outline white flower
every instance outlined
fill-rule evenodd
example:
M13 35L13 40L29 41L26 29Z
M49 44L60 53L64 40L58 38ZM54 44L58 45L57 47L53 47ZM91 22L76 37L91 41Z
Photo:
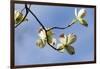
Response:
M80 23L81 24L86 27L88 26L88 24L86 20L84 19L83 19L86 15L86 9L84 8L80 9L78 13L77 10L77 8L75 8L75 14L76 18Z
M74 49L71 45L72 44L76 41L77 38L76 35L72 34L74 33L67 35L67 36L63 34L60 35L60 40L59 38L60 42L57 46L58 49L61 49L58 51L62 52L65 52L66 50L70 53L71 53L75 50ZM71 47L70 48L70 46L71 46Z
M38 33L39 36L42 41L42 42L46 43L47 42L47 38L48 38L48 42L53 46L56 44L56 40L57 39L53 38L53 32L51 30L47 31L47 36L46 38L46 33L44 29L42 28L40 28L38 32L39 34ZM40 44L42 44L41 42ZM37 45L38 45L38 44L37 43ZM43 43L43 45L44 45L44 44Z
M64 45L70 45L76 41L76 34L75 36L72 32L72 34L68 34L67 36L63 34L60 35L60 40L59 38L60 42Z
M15 10L14 15L15 24L16 24L20 23L23 19L24 17L24 15L20 12ZM26 21L29 19L27 19L23 20Z
M80 9L78 13L77 12L77 8L75 8L75 16L79 18L83 18L86 14L86 9L84 8Z

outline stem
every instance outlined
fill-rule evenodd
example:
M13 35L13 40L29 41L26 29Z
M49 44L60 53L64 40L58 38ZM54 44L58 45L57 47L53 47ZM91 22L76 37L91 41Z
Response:
M72 22L72 23L65 27L53 27L47 30L49 31L55 29L61 29L59 30L65 29L70 27L74 24L76 24Z
M21 13L24 11L25 7L21 10Z
M40 25L40 27L41 25L44 30L46 34L47 42L48 45L53 48L53 49L58 51L60 49L57 49L50 44L48 40L48 39L47 35L48 36L47 32L49 31L47 30L46 29L42 23L34 13L27 7L26 9L33 15Z

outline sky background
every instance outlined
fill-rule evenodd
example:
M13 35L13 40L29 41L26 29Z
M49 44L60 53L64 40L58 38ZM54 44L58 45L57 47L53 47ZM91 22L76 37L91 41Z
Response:
M58 39L57 43L58 42L59 43L59 35L63 33L67 34L66 35L70 33L73 33L77 35L77 41L73 44L72 45L75 49L75 55L70 55L67 53L60 53L57 51L56 51L49 46L47 45L43 48L38 48L36 45L36 41L39 37L38 35L38 31L40 27L40 26L34 17L29 13L27 17L29 21L28 22L24 22L19 26L16 28L15 29L15 64L18 65L23 65L38 64L42 64L59 63L77 62L82 61L93 61L94 59L94 9L92 8L86 8L87 14L85 18L88 22L88 27L85 27L78 23L77 23L69 28L68 28L64 30L53 30L54 34L55 34L54 37ZM67 7L53 6L37 5L33 5L32 4L31 9L36 15L46 28L47 27L51 27L55 26L64 27L70 23L75 17L74 11L76 7ZM20 11L25 6L22 4L16 4L15 7L16 10ZM78 8L79 9L82 7Z

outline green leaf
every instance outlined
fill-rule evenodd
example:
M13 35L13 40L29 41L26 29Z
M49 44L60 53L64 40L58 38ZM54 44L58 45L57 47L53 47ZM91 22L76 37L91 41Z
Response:
M70 46L67 46L65 47L67 52L71 55L74 55L75 54L75 50L74 47Z

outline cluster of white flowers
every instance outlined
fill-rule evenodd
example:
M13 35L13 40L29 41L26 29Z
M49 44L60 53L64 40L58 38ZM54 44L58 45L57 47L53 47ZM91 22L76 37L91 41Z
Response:
M71 54L74 54L74 50L72 46L71 45L75 42L77 38L76 35L75 36L72 32L71 34L68 34L67 36L63 34L60 35L60 40L59 38L60 43L57 45L57 49L59 49L59 52L63 52L68 51L70 55ZM47 37L45 31L45 30L41 28L40 28L38 32L38 34L40 38L36 41L36 45L40 48L44 48L46 44L47 40L48 37L48 41L53 47L56 43L56 39L54 38L53 37L53 33L50 29L47 33Z
M68 53L72 55L73 54L75 53L74 48L72 45L77 39L76 35L72 33L71 34L65 35L66 34L61 34L59 39L60 43L58 44L57 45L57 49L58 51L63 53L67 51ZM52 30L47 30L50 28L46 28L46 32L43 28L40 28L38 32L39 39L36 41L36 45L40 48L44 48L47 42L51 45L53 46L56 45L56 40L57 39L53 38L54 32L53 34ZM88 26L88 24L86 20L84 18L86 15L86 9L83 8L81 9L77 12L77 8L75 8L75 17L76 17L72 22L72 23L76 23L78 20L80 24L86 27ZM24 16L21 12L17 11L15 11L14 14L15 26L21 22L23 20L23 21L24 21L28 20L25 18L24 20L23 19L24 17Z
M57 47L58 51L62 53L67 52L72 55L75 53L74 47L72 45L77 39L76 35L72 33L71 34L65 35L66 34L61 34L59 40L61 42L57 44ZM42 28L40 28L39 31L39 35L40 39L37 40L36 45L41 48L45 47L47 40L48 37L48 41L53 47L56 43L56 39L54 38L53 37L53 33L50 29L47 33L47 36L45 30ZM88 25L85 19L84 18L86 14L86 9L83 8L79 10L79 11L78 13L76 8L75 11L75 17L76 17L73 22L74 23L76 23L78 20L80 24L87 27Z
M53 47L56 43L56 39L54 38L53 37L53 33L50 29L50 31L47 31L47 35L46 37L46 33L44 29L42 28L40 28L38 32L40 34L38 34L40 38L40 39L37 40L36 45L41 48L42 48L46 45L47 39L48 37L48 41Z

